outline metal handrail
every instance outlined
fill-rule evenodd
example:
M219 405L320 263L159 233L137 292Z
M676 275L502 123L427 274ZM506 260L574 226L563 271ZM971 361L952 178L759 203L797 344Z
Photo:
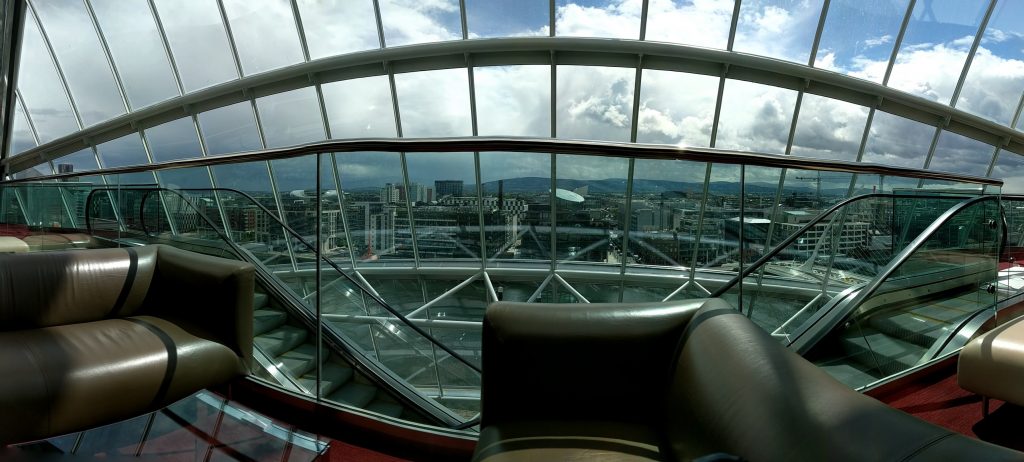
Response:
M217 156L173 160L149 164L49 175L41 178L37 177L0 181L0 185L86 176L122 174L290 158L313 154L375 151L382 152L489 152L500 151L574 154L645 159L667 159L821 171L888 176L971 183L981 185L1002 186L1003 180L952 173L858 162L847 162L804 157L704 148L663 145L522 137L453 137L449 138L372 138L322 141L282 148L275 148Z
M870 193L849 198L838 203L821 213L795 232L791 234L769 252L743 269L738 275L715 291L709 297L720 297L734 286L766 264L804 234L835 212L852 203L867 199L887 197L891 198L920 199L957 199L953 196L905 194L887 193Z
M851 312L855 310L870 297L907 261L945 224L962 211L978 203L991 200L1000 201L1000 196L989 195L963 200L947 210L936 219L909 244L894 257L890 261L870 282L859 290L843 303L846 308L838 316L843 319ZM795 337L791 344L797 346L798 350L815 341L813 338L809 340L800 337L813 331L813 327L827 317L836 318L831 309L828 313L823 313L821 317L809 323L806 329Z

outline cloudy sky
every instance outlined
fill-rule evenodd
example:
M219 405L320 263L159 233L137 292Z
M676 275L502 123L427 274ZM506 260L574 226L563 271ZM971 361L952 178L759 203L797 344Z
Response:
M92 0L87 1L31 0L18 85L20 97L12 148L16 153L121 114L212 85L304 61L303 45L288 1L225 0L224 7L238 55L237 66L214 0L158 0L154 3L172 54L168 58L152 11L146 1ZM398 135L395 119L401 120L401 135L411 137L473 135L468 73L465 68L396 74L394 91L400 112L395 114L388 77L374 77L323 84L322 91L328 122L323 124L316 92L309 87L199 114L197 125L186 119L144 131L152 159L162 160L226 153L333 138ZM886 85L1005 124L1011 124L1024 84L1024 2L998 0L958 99L952 99L969 50L989 0L918 0ZM551 69L547 66L475 67L477 132L482 135L550 136L553 121L557 137L620 141L630 141L636 69L558 66L554 122L551 118ZM822 8L822 0L742 1L734 50L805 64L883 84L908 0L832 0L815 56L811 46ZM467 32L462 30L458 0L380 0L380 11L386 47L468 38L549 35L550 22L548 1L466 0ZM636 125L638 142L710 146L719 78L650 70L642 72ZM726 80L715 147L784 154L799 95L795 91L735 80ZM310 59L381 48L371 0L299 0L298 7ZM804 94L791 152L796 155L855 161L869 113L866 107ZM650 0L646 39L726 49L734 0ZM639 39L642 0L555 1L555 35ZM862 160L922 168L936 128L879 111L874 117ZM929 168L980 175L987 173L994 148L956 134L942 133ZM461 179L473 183L471 156L408 156L410 180L429 184L434 179ZM550 156L481 155L483 181L520 176L551 177ZM394 168L365 156L339 156L342 184L364 185L394 181ZM145 162L142 137L134 135L97 146L102 167ZM624 176L617 162L558 165L558 177L599 179ZM306 162L273 168L281 189L300 189L313 181ZM999 155L992 175L1010 180L1024 176L1013 154ZM680 168L649 168L637 174L650 179L680 179ZM121 82L115 81L90 17L91 8ZM69 84L70 100L47 53L43 31ZM87 169L91 156L79 153L68 162ZM232 182L242 187L266 175L250 175ZM771 174L754 181L772 181Z

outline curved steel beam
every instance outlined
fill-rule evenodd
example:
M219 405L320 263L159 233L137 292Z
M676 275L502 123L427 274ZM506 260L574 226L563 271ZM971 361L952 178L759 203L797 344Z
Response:
M14 172L144 128L250 99L322 83L387 74L389 69L396 73L466 67L468 57L474 66L520 65L585 65L636 68L639 61L642 69L665 70L719 76L797 90L873 108L932 125L1024 155L1024 133L958 109L868 81L825 70L756 55L675 44L617 39L554 37L517 37L462 40L377 49L314 60L230 81L165 101L83 129L5 160L6 166Z

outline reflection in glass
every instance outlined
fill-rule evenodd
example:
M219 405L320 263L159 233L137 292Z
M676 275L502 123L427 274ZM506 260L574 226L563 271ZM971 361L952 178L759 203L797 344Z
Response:
M551 135L550 118L550 66L528 66L474 67L475 99L477 108L478 134L482 136L504 135L509 136L528 136L547 137Z
M173 189L187 189L208 188L212 188L209 170L205 167L194 167L190 168L185 168L156 171L161 187Z
M629 264L681 267L689 267L692 260L700 218L700 213L706 169L706 163L672 160L659 160L637 159L635 163L631 207L629 239L626 252L630 257ZM703 226L719 227L717 223L707 221Z
M358 79L346 80L323 84L321 88L330 126L331 137L335 139L370 137L394 137L396 133L394 114L388 78L384 76L374 76Z
M345 0L337 1L299 0L298 5L311 60L350 52L380 48L375 21L371 20L374 16L372 0Z
M935 132L935 127L877 110L873 118L862 161L882 164L918 168L922 168L926 158L928 150Z
M720 148L773 153L784 153L787 145L797 95L795 91L737 80L727 80L724 91L719 125L715 147Z
M399 153L365 152L335 153L335 160L340 180L339 194L342 198L347 226L352 248L351 252L358 265L371 264L380 260L412 259L412 248L397 248L396 235L411 236L407 221L402 229L397 228L396 221L400 212L407 218L407 211L399 189L405 189L405 185ZM410 191L426 202L433 201L433 185L419 185Z
M868 109L862 106L812 94L804 93L791 151L792 155L846 161L856 161L868 114Z
M31 11L26 11L22 40L22 51L19 55L19 78L17 82L17 88L25 103L27 112L35 127L41 144L78 130L79 126L71 105L62 89L63 85L46 48Z
M995 150L991 145L948 131L943 131L939 136L931 162L928 169L968 175L984 176L987 172Z
M124 166L145 164L149 163L142 142L141 137L136 132L116 139L97 145L96 149L99 154L100 160L104 168L120 167Z
M955 2L917 2L894 64L888 86L945 104L949 104L980 23L991 1L985 0L963 0Z
M646 36L646 40L678 43L713 48L726 49L735 2L728 0L710 1L688 0L650 2L648 9Z
M739 270L738 257L738 238L739 222L741 167L737 165L712 164L710 173L708 195L704 198L702 227L698 228L696 232L699 236L694 254L695 268L715 269L735 272Z
M465 69L447 69L445 70L415 72L395 75L395 83L401 119L403 137L452 136L463 136L472 135L469 98L468 76Z
M550 203L551 155L539 153L481 152L480 157L480 170L484 203L483 214L486 245L486 259L526 259L550 261L551 208Z
M628 160L623 158L599 157L561 154L556 156L557 178L554 203L555 215L555 255L561 264L572 262L594 262L619 266L624 258L629 263L631 257L623 253L623 219L628 171Z
M163 27L186 91L193 91L238 77L219 10L216 2L183 2L176 0L154 0Z
M242 102L198 114L198 121L206 147L208 155L212 155L257 150L263 148L255 121L252 106L250 102Z
M1024 14L1024 2L1001 1L997 3L983 36L981 43L974 56L959 98L955 104L957 108L995 121L1002 124L1011 124L1018 101L1014 97L1020 94L1024 88L1024 25L1020 22Z
M270 148L300 144L325 139L324 129L316 92L313 87L306 87L295 90L266 96L257 99L256 103L266 142L266 147Z
M907 8L908 0L832 0L829 4L829 9L823 29L814 66L870 80L877 83L881 83Z
M200 157L202 152L195 126L191 117L187 117L162 124L151 128L145 129L144 133L154 162Z
M272 212L277 214L277 201L273 193L267 163L263 161L221 165L211 167L217 187L238 190L253 197L261 204ZM226 214L237 217L230 219L239 221L238 229L244 229L252 235L246 239L261 241L256 235L268 236L266 226L257 218L260 214L257 210L246 204L240 202L235 210L229 210L229 205L221 204Z
M76 2L70 3L58 0L33 1L41 22L63 71L84 125L89 126L124 113L126 109L92 22L84 4Z
M469 38L520 36L549 35L549 0L522 0L515 2L511 2L500 0L467 0L465 3Z
M320 198L317 189L317 155L306 155L301 157L271 160L270 163L279 195L286 223L308 241L315 243L317 202ZM327 172L321 172L325 180L330 179L330 182L322 181L321 186L328 190L337 188L333 184L333 175L327 176ZM295 252L307 252L310 250L298 245ZM331 223L337 229L340 223ZM335 213L334 219L341 218Z
M630 141L630 135L635 75L635 69L582 66L563 66L557 68L557 134L558 138L621 141Z
M223 0L224 9L231 27L231 31L244 74L250 75L303 61L303 57L290 4L287 0L262 1L258 3L241 0Z
M473 153L406 153L406 160L409 177L409 194L399 194L401 200L406 198L415 205L412 209L412 226L415 232L416 246L421 264L429 264L429 260L438 259L464 258L481 259L479 224L479 202L476 192L476 182ZM396 247L401 248L412 248L412 241L400 233L396 238ZM396 229L407 227L408 218L399 210ZM417 197L422 189L433 187L433 201L428 197Z
M556 0L556 20L555 31L557 36L611 37L616 38L639 39L642 3L630 1L601 0L584 2L573 0Z
M817 29L824 0L811 0L800 2L795 2L784 0L754 0L742 2L736 34L734 50L806 64L809 58L812 45Z
M115 0L92 0L91 4L124 85L129 100L133 108L143 107L179 95L178 88L151 11L145 2L126 2Z
M703 75L644 69L642 77L640 103L638 117L637 142L674 144L705 147L709 146L719 82L718 78Z
M426 2L414 0L379 0L380 15L382 20L386 45L390 47L404 45L461 39L462 35L459 0L441 0ZM409 24L415 24L419 27L409 27Z

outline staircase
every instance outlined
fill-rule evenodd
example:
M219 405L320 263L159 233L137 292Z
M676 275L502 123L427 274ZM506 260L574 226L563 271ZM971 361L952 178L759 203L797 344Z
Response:
M306 393L313 396L316 391L316 335L293 319L266 294L258 290L254 297L254 347L272 360L274 364ZM424 421L419 414L405 407L353 368L341 357L328 351L322 351L321 359L322 363L319 395L327 400L360 408L380 414L415 421Z

